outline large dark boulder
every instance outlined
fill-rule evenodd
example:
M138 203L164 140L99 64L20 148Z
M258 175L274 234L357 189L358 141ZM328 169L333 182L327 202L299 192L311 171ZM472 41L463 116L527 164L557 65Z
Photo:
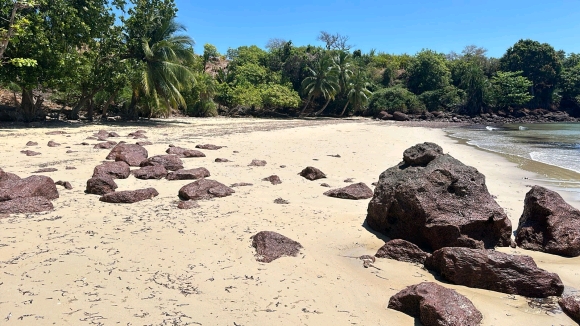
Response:
M326 178L326 176L322 171L317 168L310 166L309 166L305 168L298 174L301 176L311 181L316 180L323 178Z
M482 315L469 299L453 290L444 287L432 282L424 282L419 284L410 286L404 289L390 298L388 308L400 311L406 314L419 319L424 326L472 326L479 325L483 317Z
M132 171L132 173L135 177L135 178L144 180L151 179L161 179L166 177L167 175L167 171L164 166L160 165L156 165L152 166L148 166Z
M537 297L542 298L550 296L560 296L564 290L564 286L558 275L539 268L531 257L523 255L513 255L487 249L475 249L455 247L446 247L436 251L425 261L425 267L439 273L443 279L455 284L530 297Z
M0 170L0 190L4 188L9 188L17 181L22 179L17 175L12 173L6 172L1 169Z
M107 175L99 175L87 180L87 184L85 192L89 194L104 195L111 192L114 192L117 187L118 187L114 180L111 176Z
M40 196L31 197L17 198L11 200L5 201L0 202L0 214L6 214L29 213L40 212L52 210L54 208L50 200L45 197Z
M206 179L200 179L184 186L179 190L179 197L183 200L191 200L210 199L214 197L225 197L235 193L235 191L221 183L214 180Z
M323 193L325 195L330 197L334 197L344 199L358 200L371 198L373 196L373 192L366 184L362 183L363 182L354 184L341 188L329 190Z
M141 167L148 166L158 165L162 165L169 171L175 171L183 169L183 163L181 159L176 155L157 155L144 160L140 165Z
M106 158L108 160L123 161L132 166L139 166L141 162L148 158L148 154L147 150L143 147L139 145L135 144L119 143L113 148Z
M387 242L379 249L375 255L375 257L380 258L387 258L405 262L424 264L426 259L431 255L423 251L419 247L412 243L401 239L394 239Z
M199 149L212 150L217 150L222 148L224 146L219 146L211 144L201 144L194 146Z
M153 198L160 194L153 188L148 188L144 189L132 190L112 192L106 194L102 196L99 200L103 202L114 203L133 203Z
M208 177L210 176L210 171L203 167L192 169L184 169L178 170L174 172L171 172L166 176L167 180L195 180Z
M120 161L114 162L105 162L99 165L94 168L93 177L100 175L108 175L115 179L124 179L128 178L131 172L130 167L126 162Z
M366 221L371 228L383 233L392 239L405 239L425 249L434 250L444 247L492 248L496 246L509 246L511 241L511 222L503 210L495 201L487 189L484 176L473 167L467 166L449 155L433 155L439 150L416 150L411 148L406 151L407 161L421 163L420 165L411 165L404 161L385 171L381 174L368 208ZM426 159L433 156L431 162Z
M558 302L563 311L573 320L580 325L580 296L565 296L560 298Z
M281 179L276 175L272 175L262 179L262 181L268 181L273 185L277 185L282 183Z
M34 175L23 179L15 180L9 184L4 184L3 188L0 188L0 202L5 201L28 197L44 197L49 200L51 200L59 198L59 194L54 181L50 177L39 175Z
M256 250L256 261L268 263L283 256L296 256L302 247L301 244L293 240L278 233L270 231L261 231L252 237L252 245Z
M395 111L393 114L393 119L397 121L408 121L410 120L409 116L404 113L403 113L399 111Z
M520 219L515 239L518 246L527 249L539 251L566 256L574 257L580 255L580 211L567 204L558 193L539 186L533 186L531 190L526 194L523 213Z
M406 164L411 165L426 165L437 157L443 155L443 151L441 147L435 143L425 142L426 143L416 145L409 148L404 151L403 156L403 160Z
M172 146L167 149L166 152L168 154L176 155L181 158L201 157L205 157L206 156L203 152L196 150L191 149L187 149L179 147Z

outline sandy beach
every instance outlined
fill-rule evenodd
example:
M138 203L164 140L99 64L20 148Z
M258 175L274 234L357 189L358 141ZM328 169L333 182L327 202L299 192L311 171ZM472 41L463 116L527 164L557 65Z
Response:
M390 297L407 286L426 281L438 282L432 274L420 266L388 259L377 259L373 268L364 268L359 255L374 255L387 238L363 226L369 200L345 200L324 196L323 182L334 188L346 186L348 177L371 186L383 171L401 161L405 148L426 141L435 142L451 155L485 174L488 189L510 218L515 230L523 208L524 197L537 176L500 156L465 145L447 136L442 129L402 126L394 123L364 119L344 120L270 120L213 118L158 121L140 125L90 125L50 128L0 129L0 168L26 178L40 168L53 167L59 170L42 175L72 183L72 191L58 186L60 197L52 202L56 208L51 212L0 216L0 325L392 325L414 325L414 319L402 313L386 308ZM186 148L209 143L226 147L216 150L202 150L207 157L182 159L186 168L206 167L212 179L227 185L246 181L254 186L236 187L232 196L199 202L200 209L178 210L178 189L192 181L140 180L133 177L117 181L120 191L152 187L160 193L158 197L133 204L112 204L99 201L99 196L83 193L96 165L105 160L109 150L92 148L98 141L85 139L102 129L116 132L122 136L110 140L136 142L128 134L142 128L153 145L146 146L150 156L164 154L170 144ZM557 303L531 301L527 298L439 282L469 298L484 316L482 325L574 325L573 321L559 310ZM304 248L297 257L284 257L269 263L256 262L250 236L265 230L280 233L301 243ZM540 267L559 274L569 293L580 289L580 257L568 258L520 249L500 248L501 252L530 255ZM314 166L326 173L327 179L309 181L297 175L305 166ZM268 161L265 167L248 167L253 158ZM283 183L275 185L261 179L276 174ZM42 155L29 157L19 152L27 149L37 151ZM46 147L49 140L61 143L60 147ZM49 135L45 133L61 129L67 134ZM274 204L276 198L287 200L289 204ZM215 158L227 158L230 162L216 163ZM573 206L580 209L580 201L568 201ZM26 146L27 141L37 141L39 146Z

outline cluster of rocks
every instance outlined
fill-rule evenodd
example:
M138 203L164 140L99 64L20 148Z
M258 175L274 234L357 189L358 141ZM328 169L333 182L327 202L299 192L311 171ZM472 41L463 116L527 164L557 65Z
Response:
M18 175L0 170L0 213L4 214L25 213L30 213L48 211L53 209L52 200L59 198L59 194L54 181L50 177L39 175L35 175L22 179Z
M485 177L474 168L465 165L448 154L444 154L442 148L432 143L422 143L407 149L403 154L403 162L381 173L368 208L366 222L369 227L388 236L390 240L378 250L375 256L418 264L440 275L441 279L454 284L529 297L541 298L563 295L564 285L558 275L539 268L531 257L524 255L515 255L498 252L493 248L515 245L511 240L512 226L507 216L488 191L485 182ZM522 248L573 257L580 255L580 212L569 205L556 193L535 185L526 195L524 210L515 233L516 243ZM391 298L389 307L419 318L424 325L477 325L481 319L481 315L468 299L452 290L443 288L435 283L423 283L408 287ZM564 311L578 309L576 300L563 298L559 304L568 306Z
M507 111L501 110L495 113L483 113L476 116L462 115L457 113L436 111L431 112L425 111L418 114L407 114L397 111L391 114L385 111L380 111L376 116L377 119L384 120L407 121L419 121L438 122L453 123L476 124L496 124L519 123L536 123L559 122L579 122L580 118L571 116L565 111L551 111L543 109L537 109L533 110L525 109Z

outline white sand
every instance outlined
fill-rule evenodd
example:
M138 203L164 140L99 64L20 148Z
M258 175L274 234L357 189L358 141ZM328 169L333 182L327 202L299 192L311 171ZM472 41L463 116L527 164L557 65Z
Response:
M1 169L26 177L43 164L60 170L45 174L56 180L70 181L74 190L59 188L60 198L54 201L55 211L0 218L0 324L71 325L187 325L413 325L413 318L387 308L389 298L406 286L435 279L430 273L418 266L386 259L378 259L374 268L363 268L362 261L347 256L373 255L385 240L363 228L368 200L355 201L330 198L321 194L328 189L319 185L325 181L333 187L345 187L344 179L350 178L368 185L377 180L381 172L401 161L403 150L425 140L438 143L451 155L486 175L488 188L509 216L515 228L523 207L523 199L534 176L499 156L458 144L439 129L401 127L394 124L367 120L309 122L218 118L162 122L157 126L87 126L76 128L0 130ZM200 202L201 209L177 210L178 189L191 181L138 180L133 177L117 181L120 190L155 187L161 195L151 200L129 205L99 203L99 196L84 194L86 181L108 152L79 144L100 129L117 132L123 136L142 128L154 145L146 147L150 156L164 154L169 144L189 148L206 143L228 146L216 151L202 150L208 157L184 159L185 168L206 167L211 173L211 178L227 185L238 182L251 182L253 186L235 188L236 193L229 197ZM483 325L574 325L567 315L530 307L524 297L445 284L469 298L484 316ZM268 264L256 262L250 237L261 230L276 231L301 243L304 247L299 257L285 257ZM503 252L531 255L540 267L558 273L567 287L580 289L580 257L571 259L518 249L502 248ZM317 167L328 175L327 179L309 181L296 174L309 165ZM260 179L274 174L279 175L283 184L273 185ZM268 161L266 167L247 167L252 158ZM30 158L19 152L24 149L39 151L42 155ZM44 135L50 130L66 130L68 135ZM45 145L50 140L62 143L60 147L50 148ZM289 201L288 205L275 204L273 200L280 197ZM230 159L231 163L214 163L217 157ZM30 148L25 145L30 139L40 144ZM67 146L79 152L66 155ZM65 166L76 166L77 170L65 170Z

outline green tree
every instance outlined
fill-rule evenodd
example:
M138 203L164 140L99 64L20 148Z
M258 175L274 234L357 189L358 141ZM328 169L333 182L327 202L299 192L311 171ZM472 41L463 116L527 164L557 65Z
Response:
M375 91L372 95L369 102L369 109L371 113L376 114L383 110L391 113L398 111L405 113L409 112L412 113L417 113L425 110L425 106L418 98L415 94L404 88L399 86L395 87L386 88Z
M506 72L498 71L491 81L493 88L493 93L494 101L498 107L505 107L523 105L529 102L533 98L529 90L533 83L525 77L521 76L522 71L512 72Z
M343 116L349 104L351 104L354 111L359 110L367 104L372 93L368 88L371 85L368 81L368 77L366 73L362 68L363 67L358 67L350 78L345 90L347 94L347 102L344 107L339 116Z
M407 68L406 73L408 80L408 89L416 94L420 94L424 92L438 90L450 85L451 79L451 74L446 64L444 55L435 52L430 50L422 50L412 59Z
M533 98L532 105L538 107L549 107L552 103L554 91L556 88L561 69L560 57L553 47L546 43L542 43L528 39L526 40L520 40L507 50L507 51L500 60L500 66L501 70L514 72L521 71L523 76L532 82L531 90Z
M204 72L206 68L207 70L207 64L210 60L214 58L218 58L220 54L219 53L217 49L214 45L207 43L204 45L203 60L203 66Z
M340 91L338 71L335 64L330 55L326 54L322 54L314 63L314 68L307 68L311 76L305 78L302 83L303 91L307 97L307 101L300 114L302 116L313 98L321 96L327 100L322 109L316 112L322 112L334 97Z
M464 108L467 114L473 115L481 113L486 105L486 100L489 90L489 81L486 76L481 61L477 58L467 56L459 59L455 60L450 64L454 83L457 87L464 91L465 95Z

